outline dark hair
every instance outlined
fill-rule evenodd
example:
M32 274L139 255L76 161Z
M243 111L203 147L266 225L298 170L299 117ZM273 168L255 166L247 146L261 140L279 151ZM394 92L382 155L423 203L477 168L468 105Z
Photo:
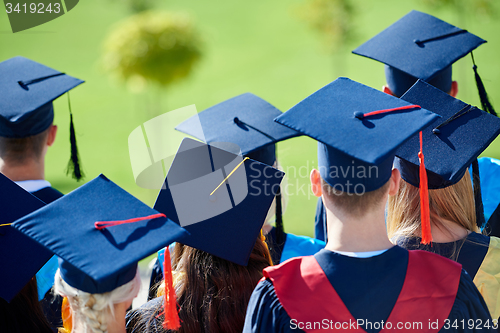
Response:
M181 327L178 331L179 333L220 332L241 332L243 328L247 306L253 290L263 275L262 270L272 264L269 250L263 239L259 237L256 242L252 252L247 266L243 266L233 263L197 249L177 243L173 255L173 268L183 275L177 280L176 288L177 300L179 307L179 317L181 321ZM149 319L149 323L155 320L156 316L163 311L163 306L160 306Z
M0 136L0 157L4 160L13 165L23 164L28 158L40 158L50 130L51 126L49 128L38 134L23 138L9 138Z
M2 331L13 333L23 333L27 332L34 333L51 333L53 332L47 320L44 315L38 299L38 292L35 276L9 303L3 299L0 298L0 320Z

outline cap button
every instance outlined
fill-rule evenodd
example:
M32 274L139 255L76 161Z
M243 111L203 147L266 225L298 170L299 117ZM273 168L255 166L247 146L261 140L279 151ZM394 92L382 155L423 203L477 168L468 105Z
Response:
M432 131L433 133L437 135L438 134L440 134L440 130L438 128L434 128Z
M364 117L364 113L360 111L355 111L354 113L354 117L358 119L363 119Z
M240 121L238 117L234 117L233 122L234 120L234 123L238 124Z

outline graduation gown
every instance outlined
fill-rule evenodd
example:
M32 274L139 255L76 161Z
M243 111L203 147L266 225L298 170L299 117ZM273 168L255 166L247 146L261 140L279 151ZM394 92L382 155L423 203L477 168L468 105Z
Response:
M407 249L411 250L420 249L435 253L460 263L471 277L485 301L492 317L498 319L500 315L500 283L499 279L500 275L500 239L496 237L490 237L476 233L471 233L465 238L456 242L444 243L432 243L432 246L420 244L420 238L401 238L397 240L397 244Z
M38 290L47 290L41 302L42 309L47 319L53 328L55 333L57 327L62 327L61 309L62 303L62 297L58 295L54 295L51 291L51 286L52 288L55 273L54 266L56 271L58 266L57 256L53 256L48 263L43 266L37 274L37 281L40 285ZM48 204L58 199L64 195L53 187L46 187L31 193L39 199ZM50 283L49 281L53 281L48 287L44 287L44 284Z
M280 265L265 269L264 278L257 286L252 295L249 303L243 332L285 332L298 331L313 332L328 329L332 331L371 332L387 332L390 324L396 331L398 323L414 326L406 331L433 332L466 332L461 323L452 328L454 321L480 319L483 323L489 320L490 328L492 323L484 301L466 272L461 269L460 265L433 254L423 251L408 251L396 246L380 255L368 258L352 258L326 250L322 250L314 256L292 259ZM481 332L495 331L482 326ZM354 322L354 327L344 324Z

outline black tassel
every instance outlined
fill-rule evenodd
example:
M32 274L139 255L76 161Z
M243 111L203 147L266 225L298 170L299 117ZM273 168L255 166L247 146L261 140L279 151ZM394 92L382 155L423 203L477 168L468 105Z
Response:
M67 174L72 173L72 177L78 181L79 181L85 176L79 162L79 155L77 146L76 137L73 120L73 117L70 104L69 93L68 94L68 102L70 114L70 137L71 155L66 171Z
M477 68L477 67L474 60L473 54L471 51L471 55L473 63L473 68L475 76L476 83L482 107L482 110L491 114L497 116L497 115L492 105L489 100L488 96L483 83L478 73Z
M481 229L485 225L485 221L483 205L481 192L480 179L479 168L477 159L476 158L472 164L472 169L473 173L472 177L473 179L474 195L475 206L476 212L476 222L477 226Z
M282 216L282 201L281 190L279 187L277 195L276 196L276 242L279 246L280 245L284 244L285 241L284 228Z

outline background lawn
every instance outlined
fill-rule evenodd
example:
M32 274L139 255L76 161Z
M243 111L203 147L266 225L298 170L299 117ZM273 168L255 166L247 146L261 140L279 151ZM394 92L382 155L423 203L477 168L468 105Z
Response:
M156 115L194 103L199 111L226 99L245 92L251 92L265 99L284 111L340 75L346 76L378 89L384 84L383 65L374 61L350 54L351 50L395 21L412 9L424 11L464 28L489 41L474 52L479 70L494 105L500 112L500 21L495 18L467 16L460 20L456 12L449 9L433 10L416 0L399 1L395 0L354 1L358 9L354 27L357 38L335 57L328 53L321 37L298 17L299 7L305 0L256 0L248 2L230 0L208 1L190 0L161 2L162 9L186 12L193 16L204 38L204 56L191 77L164 91L152 90L147 93L135 94L128 91L125 85L109 78L100 65L103 41L114 24L131 14L120 0L82 0L72 11L53 21L32 29L12 34L6 13L0 10L0 61L19 55L27 57L82 79L87 82L70 93L79 147L87 181L102 173L149 205L153 205L157 191L139 188L135 183L128 154L128 136L134 128ZM284 218L286 231L312 236L316 200L308 189L308 174L316 164L316 143L309 138L299 137L279 144L279 160L288 173L289 201ZM58 137L54 146L50 148L47 158L46 177L55 187L66 193L81 185L64 174L69 155L69 117L66 95L55 102L56 115L55 122L59 127ZM454 78L459 81L459 98L475 105L479 103L474 82L471 57L467 56L454 66ZM500 143L498 139L483 155L500 158ZM161 111L153 107L155 101L161 105ZM497 2L496 9L500 14L500 6Z

